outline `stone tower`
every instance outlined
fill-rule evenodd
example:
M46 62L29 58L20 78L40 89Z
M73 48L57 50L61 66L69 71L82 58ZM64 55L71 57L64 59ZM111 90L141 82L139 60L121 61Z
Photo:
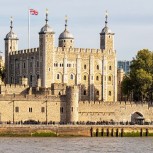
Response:
M101 48L104 52L105 53L103 59L103 69L102 67L103 75L103 88L102 86L103 94L103 101L117 101L117 66L116 53L114 47L114 35L108 27L108 15L106 11L106 15L105 18L106 18L105 22L105 26L102 30L100 34L100 50Z
M109 29L107 24L108 24L107 18L108 20L108 15L106 11L106 15L105 18L106 18L105 22L105 26L102 30L100 34L100 49L105 50L110 53L110 52L114 51L114 33L112 33L110 29Z
M67 15L65 18L65 30L60 34L59 39L59 47L68 48L74 48L74 38L72 34L68 31L67 24Z
M11 16L10 25L10 31L6 36L4 40L5 40L5 62L6 74L5 83L10 84L13 82L13 78L11 77L9 73L10 73L10 71L11 67L9 54L14 51L17 51L18 49L18 40L17 36L13 31L13 19Z
M122 101L123 99L122 93L121 84L125 75L125 73L123 69L121 68L120 67L117 71L117 78L118 92L118 101Z
M41 81L41 86L44 87L51 87L51 85L54 81L54 71L53 67L54 61L54 34L55 34L48 24L48 10L46 10L46 20L45 18L46 23L44 27L42 27L40 32L39 33L39 64L40 68L39 72Z
M78 107L79 103L78 105L79 99L79 90L78 86L69 86L68 88L67 86L66 93L67 98L66 96L67 101L66 108L66 119L67 123L72 123L72 122L76 123L78 120Z

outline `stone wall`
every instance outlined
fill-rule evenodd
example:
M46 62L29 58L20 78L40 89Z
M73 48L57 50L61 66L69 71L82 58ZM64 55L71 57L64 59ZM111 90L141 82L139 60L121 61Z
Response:
M29 86L23 85L8 84L6 85L0 85L0 94L4 95L11 94L9 95L14 94L26 94L27 92L27 90Z
M101 137L122 137L131 136L136 137L134 136L140 137L153 136L153 126L140 126L136 125L134 126L117 126L119 125L113 126L106 126L100 125L102 126L86 125L76 125L78 126L72 125L43 125L18 125L1 125L0 128L0 136L25 136L32 136L30 137L37 136L57 136L61 137L66 136L77 136L94 137L92 136Z
M72 91L71 96L72 97L68 96L69 97L64 96L34 95L14 95L4 95L0 95L0 121L5 122L9 121L12 122L16 122L29 120L33 120L43 122L50 122L50 121L54 122L67 123L66 118L68 111L66 110L72 111L72 107L74 107L72 112L68 112L70 113L68 114L73 116L69 116L72 120L68 121L77 122L76 117L78 118L78 122L89 122L87 121L93 122L108 121L108 122L112 121L119 122L131 122L132 115L135 113L141 114L144 119L144 121L149 122L153 122L153 105L149 104L140 103L138 104L127 102L113 102L91 101L79 101L78 105L77 102L75 98L75 95ZM75 102L71 102L74 98Z

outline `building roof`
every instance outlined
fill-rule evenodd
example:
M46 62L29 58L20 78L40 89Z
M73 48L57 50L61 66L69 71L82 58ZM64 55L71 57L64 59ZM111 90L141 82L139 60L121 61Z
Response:
M60 34L59 39L74 39L73 35L66 29Z
M6 35L5 39L7 40L8 39L17 39L18 40L17 36L13 31L13 18L11 16L10 23L10 32Z
M73 35L71 35L73 34L69 32L67 28L68 24L67 26L67 20L68 20L66 15L65 20L65 30L60 34L59 39L74 39Z
M44 24L46 25L42 27L40 31L40 33L52 33L53 31L53 30L48 24Z
M48 9L46 9L46 19L45 20L46 22L45 26L42 27L39 33L39 34L50 33L54 33L53 29L48 25Z

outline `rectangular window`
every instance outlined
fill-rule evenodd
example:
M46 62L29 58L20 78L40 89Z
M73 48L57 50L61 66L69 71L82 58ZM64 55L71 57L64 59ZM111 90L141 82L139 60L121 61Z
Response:
M32 112L32 108L30 106L29 111L30 112Z
M19 113L17 112L19 112L19 107L15 107L15 112Z
M60 107L60 112L63 113L63 107Z
M39 61L37 61L37 67L39 67Z
M23 66L23 68L27 67L24 65L26 65L24 61Z
M30 62L30 67L32 67L32 62Z
M45 111L45 107L41 107L41 112L44 113Z

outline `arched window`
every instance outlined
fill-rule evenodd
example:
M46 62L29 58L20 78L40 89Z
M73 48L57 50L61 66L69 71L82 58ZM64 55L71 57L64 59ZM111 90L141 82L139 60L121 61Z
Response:
M111 96L111 91L109 91L109 96Z
M97 70L99 70L99 65L97 65Z
M72 80L74 79L73 74L70 75L70 76L71 81Z
M99 76L96 76L96 80L99 81Z
M57 79L60 79L60 75L58 73L57 75Z
M86 90L84 90L83 94L86 95Z
M88 79L87 78L85 74L84 76L84 80Z
M26 66L25 61L23 64L23 68L27 67Z
M113 67L109 66L109 70L112 70L112 68Z
M32 82L32 75L30 75L30 82Z
M99 95L99 91L98 92L97 90L96 95Z
M86 65L84 65L84 69L86 69Z
M111 81L111 76L109 76L108 80Z

